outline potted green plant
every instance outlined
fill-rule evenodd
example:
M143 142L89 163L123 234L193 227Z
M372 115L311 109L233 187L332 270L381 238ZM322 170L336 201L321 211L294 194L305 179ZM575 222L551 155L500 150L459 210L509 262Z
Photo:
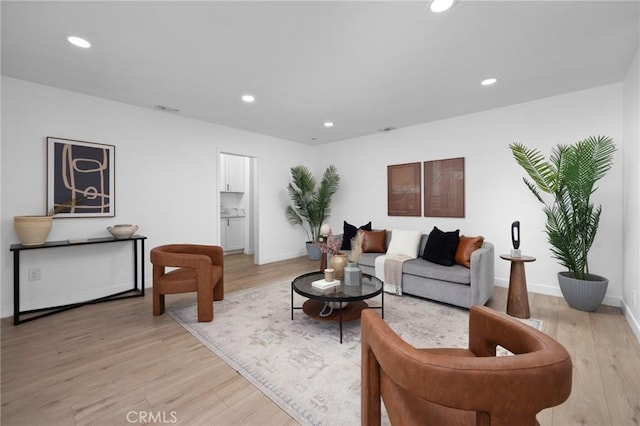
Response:
M511 143L510 148L516 161L526 172L531 180L523 178L524 182L534 195L543 205L546 221L545 229L553 256L563 266L569 270L557 273L561 291L568 304L573 308L585 311L595 311L602 301L606 293L608 282L606 278L590 273L588 265L588 255L597 233L602 206L594 206L590 199L596 189L595 185L613 166L613 156L616 149L612 139L604 136L587 138L572 145L560 144L553 148L550 158L547 162L540 150L528 148L518 143ZM545 201L541 193L551 194L551 201Z
M286 216L289 223L293 225L300 225L305 231L307 235L307 251L310 259L317 260L321 257L320 248L313 243L318 241L321 226L330 214L330 210L332 197L339 188L340 180L336 167L331 165L326 169L318 187L315 179L306 166L300 165L290 168L292 179L287 188L292 203L286 209Z

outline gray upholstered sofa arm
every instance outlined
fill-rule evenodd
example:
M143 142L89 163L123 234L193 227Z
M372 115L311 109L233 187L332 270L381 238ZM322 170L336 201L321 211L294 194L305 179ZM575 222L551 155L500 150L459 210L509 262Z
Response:
M494 286L494 244L485 241L480 249L475 250L470 257L471 269L470 267L471 293L471 304L484 304L491 297Z

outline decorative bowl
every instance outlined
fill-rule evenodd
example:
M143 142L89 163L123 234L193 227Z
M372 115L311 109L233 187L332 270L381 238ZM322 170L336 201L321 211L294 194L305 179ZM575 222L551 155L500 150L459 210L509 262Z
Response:
M52 227L52 216L14 216L14 228L17 235L22 244L26 246L32 246L41 245L45 243L50 231Z
M126 239L131 237L138 229L138 225L126 224L118 224L106 229L117 239Z

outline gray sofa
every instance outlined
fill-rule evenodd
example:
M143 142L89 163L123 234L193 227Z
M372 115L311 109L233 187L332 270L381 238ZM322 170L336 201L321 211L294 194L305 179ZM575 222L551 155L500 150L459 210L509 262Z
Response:
M429 234L423 234L420 241L418 258L410 260L404 262L402 270L402 286L403 294L416 296L466 308L476 304L483 305L488 301L492 294L494 285L494 247L492 243L485 241L482 247L474 251L471 256L471 268L460 265L444 266L421 259ZM375 275L375 258L385 253L362 253L359 260L360 267L364 273ZM387 248L391 239L391 231L387 231Z

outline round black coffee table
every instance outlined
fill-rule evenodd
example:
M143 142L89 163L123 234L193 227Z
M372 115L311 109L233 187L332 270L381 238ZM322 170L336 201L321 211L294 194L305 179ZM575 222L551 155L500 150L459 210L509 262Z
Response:
M348 286L343 284L327 289L320 289L313 286L312 282L324 279L324 274L319 271L304 274L295 278L292 282L291 289L291 320L295 309L302 309L304 313L311 317L319 320L339 322L340 326L340 343L342 343L343 322L359 319L361 311L366 308L380 309L382 318L384 318L384 297L382 281L375 277L367 274L362 274L362 285ZM333 309L333 312L326 316L320 316L321 312L327 313L326 308L326 302L335 302L338 307L345 302L349 304L340 309ZM294 306L294 292L309 299L301 306ZM370 306L364 300L372 298L381 294L381 306Z

